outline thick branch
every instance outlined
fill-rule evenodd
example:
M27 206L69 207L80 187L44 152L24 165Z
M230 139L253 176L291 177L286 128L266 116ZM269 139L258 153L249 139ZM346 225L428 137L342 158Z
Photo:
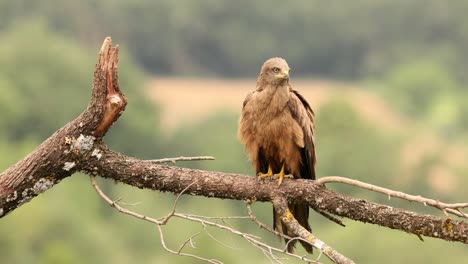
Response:
M335 263L344 264L354 264L355 262L338 252L334 249L320 240L303 227L299 223L294 217L288 207L288 201L282 197L277 197L272 201L275 210L281 217L282 222L287 226L289 230L293 233L299 238L308 242L324 254L332 261ZM288 243L292 241L290 240Z
M228 231L243 238L253 246L261 250L267 258L274 260L279 260L275 253L282 254L299 259L307 263L318 263L318 262L286 251L286 247L284 250L270 246L265 243L260 241L260 238L250 234L242 232L232 227L210 221L208 220L220 220L223 222L230 219L251 219L261 225L265 225L259 222L253 214L249 204L246 205L249 211L249 216L237 216L219 217L203 216L177 213L176 209L179 198L183 194L185 190L178 194L176 198L171 212L162 218L156 219L137 213L122 207L116 202L111 200L99 187L95 181L94 176L90 176L91 182L93 187L96 191L110 206L115 208L120 212L157 225L160 235L162 245L165 250L173 254L195 258L211 263L223 263L216 260L203 258L195 255L183 253L181 252L188 243L192 243L192 239L200 233L199 232L188 239L181 245L178 251L171 250L165 243L161 226L166 224L171 218L175 217L198 223L202 225L205 232L215 241L226 247L233 248L218 240L208 232L207 226L211 226L223 230ZM274 234L276 231L271 230Z
M93 145L102 137L124 109L126 104L126 100L118 88L117 70L118 62L118 47L111 47L111 38L106 38L100 51L98 62L95 67L93 85L92 97L86 110L74 120L56 132L39 146L30 154L0 174L0 218L18 207L77 171L89 158L96 159L96 156L90 155L84 158L86 154L90 154L93 149Z
M462 209L468 207L468 203L454 203L450 204L441 202L436 200L427 198L417 195L412 195L382 187L363 182L356 180L342 177L338 176L328 176L318 179L316 182L320 184L330 183L334 182L343 183L356 186L362 188L384 194L388 195L388 197L395 197L424 204L426 206L430 206L442 210L447 216L449 212L460 217L468 218L468 215L460 211Z
M452 241L468 243L468 222L446 219L430 215L421 214L346 196L330 190L312 180L285 180L280 187L275 182L265 181L260 181L255 177L242 175L198 170L160 165L147 161L143 161L113 152L103 145L99 145L97 149L102 156L100 160L91 159L83 168L85 172L103 176L127 184L141 188L179 193L187 187L186 194L237 200L250 200L266 202L271 201L276 197L285 197L288 201L306 203L312 207L336 215L363 222L400 230L420 236L427 236Z

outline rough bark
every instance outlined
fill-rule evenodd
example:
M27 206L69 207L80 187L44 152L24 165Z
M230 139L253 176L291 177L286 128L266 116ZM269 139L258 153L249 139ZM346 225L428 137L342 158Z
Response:
M0 174L0 217L2 217L51 187L80 169L83 164L87 162L86 155L92 151L94 142L99 142L124 109L126 105L126 100L119 88L117 72L118 60L118 47L111 47L111 38L106 38L100 51L98 61L95 67L91 100L85 111L74 120L57 131L26 157L10 167Z
M179 193L186 188L185 194L226 199L259 201L260 202L270 202L276 197L283 197L289 201L307 203L312 207L332 214L367 223L374 224L415 234L459 242L468 243L468 223L409 211L350 197L330 190L312 180L295 179L291 180L285 179L280 187L276 181L260 181L255 177L237 174L198 170L154 164L148 161L143 161L114 152L103 145L99 145L95 150L102 155L100 160L91 159L83 167L84 172L108 178L136 187L168 192Z
M104 42L95 68L92 98L87 108L80 116L60 129L27 156L0 174L0 218L4 216L77 171L112 179L135 187L167 192L178 193L187 188L185 194L228 199L270 202L279 197L288 201L306 203L312 207L332 214L363 222L400 230L420 236L426 236L464 243L468 243L468 223L429 215L421 214L346 196L330 190L312 180L285 180L281 186L274 182L258 180L254 177L242 175L190 169L161 165L122 155L111 150L103 143L102 138L110 127L124 109L127 102L119 89L117 75L118 47L111 47L111 41L108 37Z

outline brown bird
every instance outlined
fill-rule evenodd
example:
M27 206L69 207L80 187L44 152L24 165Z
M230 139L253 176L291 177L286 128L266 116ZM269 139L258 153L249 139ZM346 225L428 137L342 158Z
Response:
M289 82L289 66L283 58L271 58L264 63L257 80L256 89L248 93L243 103L243 107L239 125L238 136L247 153L256 173L262 178L269 177L277 178L280 185L284 177L289 177L307 179L315 179L315 169L316 159L314 141L314 113L304 97L292 88ZM288 208L300 224L309 231L312 231L308 222L309 209L307 205L290 203ZM293 236L281 221L280 216L273 210L274 229L289 236ZM312 253L312 246L306 242L300 241L307 252ZM296 240L288 244L288 252L292 252Z

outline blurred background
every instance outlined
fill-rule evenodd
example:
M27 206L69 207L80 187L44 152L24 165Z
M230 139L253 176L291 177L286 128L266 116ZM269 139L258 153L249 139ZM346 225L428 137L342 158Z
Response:
M404 0L311 1L307 0L276 1L164 0L84 0L80 1L64 0L0 0L0 170L7 168L32 150L56 130L77 116L86 106L91 93L92 74L98 51L105 37L110 35L120 46L120 85L129 101L126 111L104 139L113 149L142 159L197 155L213 155L217 160L183 163L177 165L218 171L254 174L236 137L237 122L244 97L255 85L255 79L262 64L268 57L281 56L290 63L293 87L303 93L316 112L316 134L319 176L338 175L450 202L466 201L468 139L468 15L468 1ZM85 175L74 175L9 215L0 220L0 258L2 263L37 263L41 264L78 263L197 263L191 259L171 255L163 250L155 226L118 213L97 197ZM316 235L358 263L461 263L468 258L467 245L426 238L422 243L416 236L345 219L345 229L313 213L310 220ZM234 235L210 229L211 234L230 247L225 247L203 233L196 238L196 248L187 251L231 263L270 263L262 253ZM138 203L130 208L157 218L169 212L175 197L171 194L146 191L101 180L102 188L114 199L121 197L127 203ZM183 196L178 207L180 212L219 216L246 215L243 202ZM333 189L352 196L444 217L441 212L343 185L329 185ZM176 249L190 236L204 229L200 225L172 219L164 228L168 245ZM282 247L279 240L246 220L229 222L244 231L262 235L267 242ZM253 204L259 219L268 224L272 222L270 204Z

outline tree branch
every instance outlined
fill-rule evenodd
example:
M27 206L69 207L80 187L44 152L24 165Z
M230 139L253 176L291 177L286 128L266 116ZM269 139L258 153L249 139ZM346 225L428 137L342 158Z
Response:
M10 167L0 174L0 217L7 214L51 187L80 169L81 165L87 162L87 159L99 159L99 153L95 152L93 147L96 142L100 142L102 138L124 109L126 105L126 100L119 88L117 69L118 65L118 47L112 47L112 38L106 38L100 51L98 62L95 67L93 85L92 97L86 110L74 120L57 131L26 157Z
M297 179L293 180L285 180L280 187L273 181L259 181L254 177L242 175L182 168L155 164L122 155L109 150L106 146L100 145L98 150L102 155L101 161L91 160L83 168L86 173L94 173L123 183L142 188L178 193L194 182L192 186L186 190L186 194L247 201L271 202L274 197L281 196L291 202L305 203L314 208L336 215L363 222L369 223L400 230L420 236L427 236L452 241L468 243L468 223L409 211L346 196L330 190L314 181Z
M151 160L147 160L155 163L168 163L170 162L174 164L179 161L186 161L205 160L214 160L215 158L211 156L199 156L195 157L185 157L167 158Z
M92 98L86 110L75 119L56 132L27 156L0 174L0 218L6 215L74 173L80 171L90 175L97 175L140 188L179 194L185 189L185 194L246 201L273 202L280 198L290 203L305 203L317 210L359 221L396 229L420 236L426 236L464 243L468 243L468 222L449 219L444 219L431 215L417 213L346 196L327 189L319 182L308 180L285 180L280 187L275 182L258 180L254 177L243 175L172 167L130 157L112 151L103 143L102 138L126 107L126 100L119 88L118 77L118 47L112 47L111 38L106 38L100 51L94 74ZM461 208L457 206L445 206L447 212L456 211ZM179 217L199 222L200 218L185 215ZM442 203L436 202L439 207Z
M316 180L317 183L322 184L334 182L343 183L359 187L365 189L384 194L388 195L388 197L395 197L407 200L424 204L426 206L430 206L442 210L448 217L448 213L451 213L460 217L464 218L468 218L468 215L460 211L462 209L468 207L468 203L452 203L454 204L444 203L436 200L414 195L407 194L399 191L395 191L390 189L374 185L356 180L342 177L338 176L327 176Z
M340 253L313 235L307 230L302 226L298 222L290 211L288 207L288 201L284 197L278 196L272 201L275 210L281 217L282 222L287 226L287 228L299 238L306 241L326 255L333 263L354 264L354 261L353 261ZM293 240L291 240L287 243L289 243Z
M90 176L91 184L101 198L105 201L112 207L116 209L120 212L131 216L157 225L163 248L170 253L182 256L191 257L211 263L223 263L213 259L208 259L191 254L182 253L182 251L187 244L192 241L193 238L199 234L198 233L188 239L180 246L178 251L173 250L168 247L165 242L162 227L164 225L173 217L185 219L189 221L200 223L203 227L204 231L214 240L224 246L231 248L213 237L207 230L207 225L228 231L243 238L251 244L263 251L266 256L272 259L276 262L281 263L275 253L284 254L304 261L308 263L319 263L317 262L298 255L287 252L286 249L282 250L271 246L258 240L261 239L260 238L250 234L244 233L231 227L215 223L207 220L220 220L224 221L230 219L255 219L255 223L260 223L253 214L249 205L249 216L227 217L210 217L176 213L176 207L181 195L186 191L184 190L177 195L171 212L159 219L155 219L135 212L120 206L106 195L99 187L96 182L94 176Z

